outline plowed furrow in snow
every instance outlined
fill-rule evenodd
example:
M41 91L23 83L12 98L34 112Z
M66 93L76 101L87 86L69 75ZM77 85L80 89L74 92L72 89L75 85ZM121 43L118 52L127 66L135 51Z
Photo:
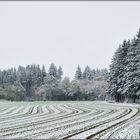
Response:
M6 126L6 123L5 123L2 125L0 125L0 132L15 128L19 128L17 127L19 126L23 127L27 125L28 126L30 126L30 124L35 123L33 124L38 123L39 120L42 121L44 120L44 123L48 118L48 121L50 116L50 120L51 119L54 117L52 116L56 114L55 113L61 115L63 115L61 113L61 109L57 110L56 107L51 106L52 110L54 110L54 113L49 116L47 117L45 119L45 114L42 115L44 116L40 115L37 116L37 114L33 116L27 116L26 118L22 118L22 121L21 118L19 122L17 117L17 120L13 122L13 121ZM32 112L33 108L32 110L29 111Z
M61 125L62 127L58 127L56 128L57 125L55 125L55 128L52 129L51 131L48 131L48 129L45 131L44 129L42 132L40 132L40 134L37 135L35 135L35 138L36 136L43 135L44 133L46 133L46 135L50 136L47 133L48 132L50 133L50 132L52 133L52 135L54 135L57 134L57 130L62 129L62 127L64 127L64 129L66 130L66 128L73 127L74 126L73 120L70 122L70 124L66 124L66 122L65 121L63 125ZM80 122L76 120L77 123L75 123L75 126L77 125L77 128L78 128L78 125L80 124ZM81 119L79 119L83 125L83 123L87 121L82 122L82 120ZM87 116L87 120L90 120L91 118L90 117L88 118L88 116ZM92 118L95 118L92 116ZM85 120L86 120L86 117ZM104 115L102 117L104 116ZM68 130L70 132L70 131ZM45 137L46 138L46 136ZM113 113L113 112L112 112ZM90 124L91 125L91 124ZM59 125L60 126L60 125ZM56 131L56 132L55 132ZM58 137L57 138L58 138Z
M0 102L0 139L86 139L103 138L107 139L118 138L139 138L140 118L140 112L138 107L131 105L123 104L125 105L113 103L115 104L100 102L83 102L85 101L77 102L73 101L65 102L53 102L47 101L49 102ZM127 131L134 132L133 134L129 133L127 135Z
M55 119L55 121L58 121L58 119ZM33 128L35 128L34 124L33 126L32 124ZM16 129L19 131L20 129L21 128ZM28 128L30 127L29 125ZM68 116L67 118L69 118ZM61 117L61 119L62 119L62 118ZM54 121L53 120L53 122L54 122ZM47 123L48 125L48 122ZM42 125L42 124L41 123L41 125ZM14 133L15 135L15 132ZM8 134L7 133L7 135L8 135Z
M23 128L26 127L30 127L31 126L36 127L33 125L37 124L36 125L40 124L41 125L43 123L47 122L48 124L49 121L44 120L46 121L39 123L36 119L36 122L32 124L33 123L29 123L29 125L28 126L22 125L21 124L22 127L17 127L17 131L18 130L23 127ZM62 117L60 118L58 117L54 118L54 116L52 122L53 120L53 122L58 120L61 119L62 119ZM1 131L6 132L4 131L9 131L11 129L4 130L2 129ZM69 114L73 115L72 110ZM16 128L12 127L12 130ZM4 133L1 132L0 136L1 135ZM65 110L68 111L68 108ZM67 117L69 117L68 115ZM61 115L62 115L62 114L61 113ZM50 122L51 122L51 121L50 120Z
M125 120L127 121L124 121L115 128L109 132L105 134L103 136L99 136L103 139L117 139L115 138L120 139L129 139L133 138L135 139L139 139L139 133L140 135L139 130L139 128L137 128L137 125L140 119L140 110L138 107L139 112L138 110L138 113L133 116L128 120L130 121ZM135 133L135 137L130 135L132 134L131 132ZM132 131L132 129L135 129L135 131Z
M106 124L110 122L110 121L114 121L115 118L120 118L128 114L130 114L128 113L132 111L130 110L120 110L118 111L117 112L113 114L113 113L107 116L99 118L100 119L93 121L95 122L92 122L91 126L87 127L86 129L86 126L84 130L83 128L82 130L78 132L73 134L66 137L62 137L65 139L69 138L72 139L70 138L74 139L78 139L82 138L83 135L84 140L87 136L87 134L91 134L88 132L92 131L90 132L94 132L94 129L103 125L104 124Z
M96 114L92 114L89 116L84 116L82 119L82 117L77 119L73 119L69 121L65 122L67 121L62 120L63 123L64 121L64 124L60 123L61 124L55 124L57 125L50 127L49 125L48 128L44 128L41 132L37 133L34 134L34 136L32 135L29 137L26 138L36 138L40 139L44 137L47 138L58 138L62 135L65 135L71 132L71 131L75 131L74 132L78 130L81 126L82 128L86 125L91 125L91 121L97 119L98 119L99 116L102 117L108 114L108 113L112 113L112 111L108 111L110 112L102 112L98 113L95 115ZM73 129L77 128L76 129L76 130ZM62 133L63 132L65 133Z
M33 105L32 107L26 107L25 110L23 110L19 116L11 116L11 114L8 118L7 117L5 121L5 118L1 119L0 120L0 126L2 126L2 123L5 127L6 123L7 123L11 125L14 124L15 125L17 123L24 122L28 121L28 120L33 118L36 119L42 117L43 117L43 114L45 117L46 113L48 117L49 117L56 113L56 108L55 111L54 110L53 111L54 107L52 108L51 106L47 107L48 111L49 109L49 114L45 112L41 114L31 114L33 109Z
M98 114L102 115L99 113L104 113L102 112L94 112L96 113L91 113L89 114L88 112L88 115L84 113L83 114L79 114L78 116L71 117L66 119L66 118L61 119L61 120L54 124L54 123L51 125L43 124L45 125L41 126L39 130L34 130L34 132L29 132L27 136L25 137L27 138L31 138L39 136L44 134L52 132L50 133L55 134L56 131L60 129L67 129L65 128L70 127L76 125L80 125L78 124L83 123L83 119L85 121L87 120L84 118L88 117L86 118L90 119L91 115L97 116L97 114L100 115ZM80 119L80 123L79 121ZM30 133L30 137L29 135Z
M137 110L131 109L129 110L131 111L126 114L120 117L118 117L118 116L106 123L104 123L101 125L97 127L92 130L92 129L86 132L86 134L84 134L84 137L83 134L82 134L77 137L81 136L80 137L82 136L83 138L91 139L92 138L96 138L96 136L100 135L102 133L106 133L107 130L112 129L117 125L123 122L124 121L129 119L138 113L138 110L136 109Z

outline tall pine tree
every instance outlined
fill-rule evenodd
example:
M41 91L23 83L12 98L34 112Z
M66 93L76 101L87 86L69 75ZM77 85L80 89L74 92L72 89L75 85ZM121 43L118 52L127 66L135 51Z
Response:
M109 86L108 93L115 97L116 101L118 101L122 100L121 95L124 82L123 76L124 72L123 74L125 68L126 58L128 46L126 41L124 41L122 45L120 45L118 49L116 51L114 55L112 60L112 64L110 66L110 70L109 77L108 82L109 80Z
M82 79L82 72L80 66L78 66L75 74L75 79L80 80Z
M63 72L61 67L60 65L57 72L58 78L58 79L62 79Z

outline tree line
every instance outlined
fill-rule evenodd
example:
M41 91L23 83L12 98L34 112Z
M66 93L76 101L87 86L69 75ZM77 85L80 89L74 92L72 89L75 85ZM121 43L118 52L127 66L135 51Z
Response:
M30 65L25 66L27 67L20 66L16 69L17 68L12 68L5 70L0 70L0 99L13 100L24 100L33 100L31 101L38 100L70 100L89 100L102 99L102 101L105 97L105 90L107 86L107 81L108 73L107 69L100 69L102 70L96 69L91 69L88 65L82 73L81 69L79 65L76 70L74 79L72 80L71 81L69 77L63 77L63 71L61 67L62 66L56 67L54 63L52 63L49 67L47 72L44 64L42 67L39 65L34 64Z
M110 69L108 81L109 85L107 93L118 102L125 102L123 101L130 102L135 102L139 100L136 100L140 98L140 28L139 31L135 37L131 40L124 40L123 42L118 48L114 54L111 65L110 64Z
M18 69L13 68L6 70L0 70L0 99L13 100L73 100L104 100L109 97L116 100L118 102L138 102L140 97L140 28L135 37L131 40L124 40L122 44L121 43L113 56L109 71L109 73L107 69L92 69L88 66L82 71L79 65L76 70L74 79L70 80L70 77L63 77L63 71L61 67L62 66L56 67L54 63L51 64L47 72L44 65L43 66L32 64L25 67L19 65Z

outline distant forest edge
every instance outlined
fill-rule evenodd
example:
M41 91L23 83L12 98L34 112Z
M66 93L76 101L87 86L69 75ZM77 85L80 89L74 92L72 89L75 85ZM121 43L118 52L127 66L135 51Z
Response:
M42 101L51 100L91 100L100 99L104 100L105 98L105 93L107 85L108 72L107 69L101 69L103 70L93 69L92 71L88 65L82 73L80 66L78 66L75 75L75 77L71 82L69 77L66 77L62 78L63 72L61 66L57 67L52 63L47 72L44 65L43 65L41 69L40 66L34 64L25 66L27 67L19 66L18 69L13 68L6 70L0 71L0 99L12 100L13 101L19 101L26 100L24 101L44 100Z
M107 69L92 69L87 65L82 73L80 66L78 66L76 70L74 79L72 80L68 77L63 77L63 71L60 65L57 69L54 63L51 64L47 72L44 65L41 67L35 64L29 65L25 67L19 65L18 69L13 68L6 70L0 71L0 99L4 99L14 101L36 101L69 100L101 100L112 99L118 102L139 102L140 94L140 28L139 31L135 37L131 40L124 40L122 44L118 48L114 54L112 60L109 71L109 73Z

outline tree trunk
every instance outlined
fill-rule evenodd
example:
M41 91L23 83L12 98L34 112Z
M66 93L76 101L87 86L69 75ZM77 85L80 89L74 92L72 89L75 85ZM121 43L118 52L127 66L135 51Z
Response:
M136 95L134 95L133 97L133 101L135 104L136 100Z

